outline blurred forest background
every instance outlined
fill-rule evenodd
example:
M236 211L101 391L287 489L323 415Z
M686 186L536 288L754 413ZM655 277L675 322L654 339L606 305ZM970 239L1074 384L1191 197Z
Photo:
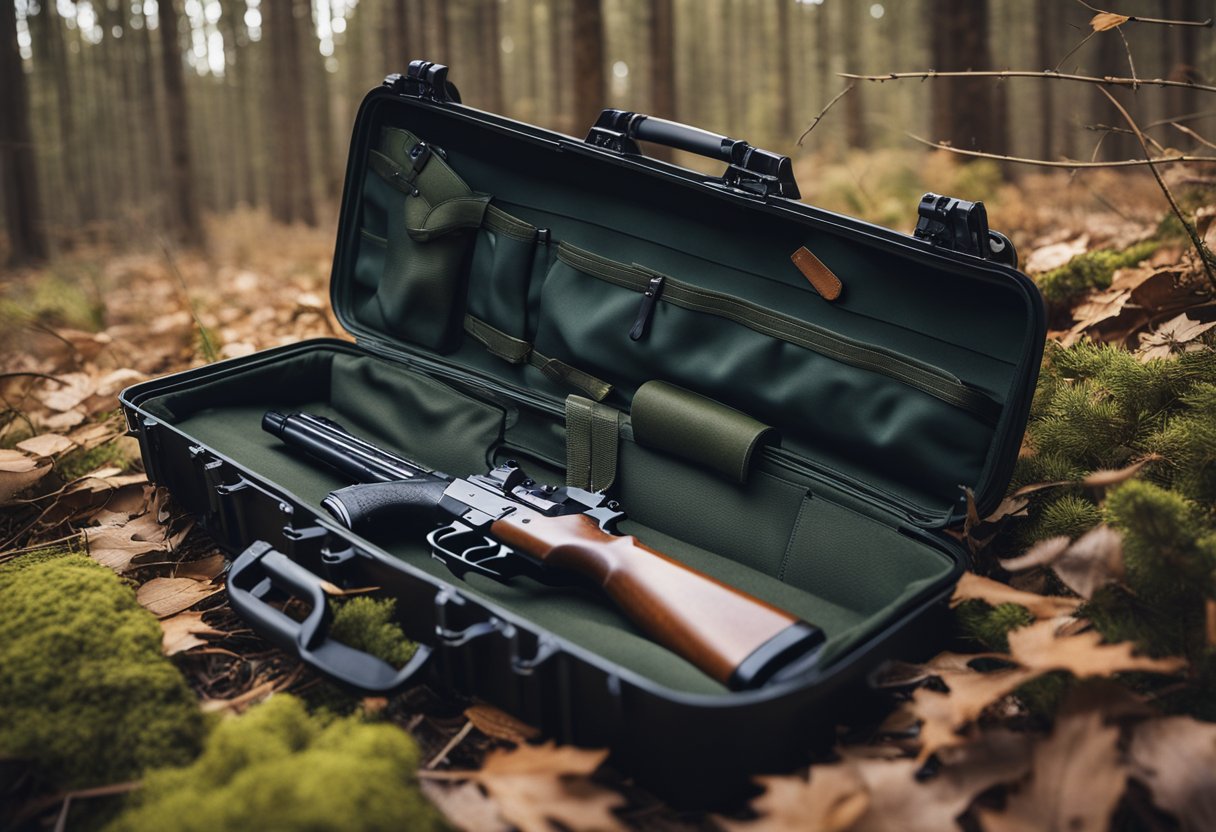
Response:
M874 205L861 182L825 194L831 161L881 148L919 148L904 131L959 147L1040 158L1123 159L1139 154L1133 135L1104 129L1123 125L1096 87L1033 79L970 79L858 83L822 121L800 149L795 141L818 112L847 84L836 74L931 69L1057 69L1062 72L1195 81L1212 77L1216 53L1207 28L1129 25L1088 39L1093 8L1059 0L344 0L3 0L0 4L0 176L9 263L28 263L81 244L147 242L153 232L170 231L181 243L201 243L204 214L221 215L243 206L267 211L277 221L332 226L353 115L365 92L417 56L448 64L466 103L582 137L603 105L674 118L798 157L804 194L827 207L906 226L913 220L917 189L946 189L943 183L906 181L919 166L913 160L877 175L904 187L899 207ZM1142 126L1167 131L1170 145L1198 143L1166 124L1173 120L1201 132L1216 113L1195 88L1116 88L1116 94ZM1212 0L1162 0L1122 11L1202 21L1216 10ZM1004 167L1004 178L1027 169Z

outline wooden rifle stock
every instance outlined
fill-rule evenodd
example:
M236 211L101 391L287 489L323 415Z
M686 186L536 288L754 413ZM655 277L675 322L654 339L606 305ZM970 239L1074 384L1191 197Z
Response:
M731 689L750 688L763 684L773 674L823 641L821 630L763 601L690 568L638 542L634 536L614 536L603 531L593 518L580 514L551 517L524 507L493 522L491 532L497 540L552 566L581 574L601 586L617 605L646 634Z

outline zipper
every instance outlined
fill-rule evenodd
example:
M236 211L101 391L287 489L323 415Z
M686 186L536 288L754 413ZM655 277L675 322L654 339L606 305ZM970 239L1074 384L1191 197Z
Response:
M645 333L655 308L665 280L665 276L656 274L650 278L641 302L634 322L629 332L629 337L636 342L641 339Z
M630 338L641 323L643 331L657 300L732 321L760 333L804 348L849 365L881 374L924 392L975 416L986 424L995 425L1001 414L1002 406L983 391L968 385L945 370L839 334L724 293L703 289L639 267L626 265L561 242L557 251L558 258L581 272L644 295L638 318L630 332ZM647 296L657 277L658 292Z

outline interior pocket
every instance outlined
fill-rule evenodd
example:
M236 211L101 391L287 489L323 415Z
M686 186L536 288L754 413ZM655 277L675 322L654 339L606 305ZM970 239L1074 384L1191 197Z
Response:
M951 494L957 483L973 481L982 467L1000 405L985 392L969 386L946 371L878 347L853 340L740 299L687 284L637 266L619 263L562 243L544 286L535 348L558 358L577 356L584 367L611 382L628 397L641 382L659 378L721 401L777 428L787 443L814 455L816 447L869 466L879 466L924 487ZM740 379L785 379L779 384L741 384Z
M441 152L404 130L384 128L378 147L369 151L364 182L360 241L354 268L356 292L356 315L362 322L381 332L443 353L458 345L464 309L465 282L476 230L481 224L489 197L474 193L445 162Z
M537 228L491 205L486 210L482 226L476 233L476 241L470 271L467 307L470 314L512 337L523 340L528 336L528 297L538 232Z

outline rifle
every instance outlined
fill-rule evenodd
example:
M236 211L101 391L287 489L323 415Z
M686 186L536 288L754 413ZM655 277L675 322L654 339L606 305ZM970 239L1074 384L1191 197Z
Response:
M643 632L733 690L750 689L804 672L813 665L824 635L820 628L685 565L639 542L635 537L615 533L616 525L624 516L618 503L597 492L536 483L512 460L485 473L457 478L425 467L367 442L326 417L269 411L263 416L263 429L358 482L330 493L321 504L343 525L356 531L406 525L422 517L439 523L426 537L434 555L460 577L472 572L505 582L522 575L552 586L588 582L598 585Z

